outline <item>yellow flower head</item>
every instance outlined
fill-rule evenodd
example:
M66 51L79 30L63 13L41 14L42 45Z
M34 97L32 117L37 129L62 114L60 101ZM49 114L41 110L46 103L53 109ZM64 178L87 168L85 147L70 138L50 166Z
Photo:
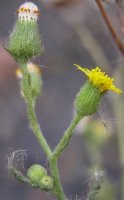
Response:
M95 86L100 89L101 93L108 92L106 91L111 90L119 94L123 93L122 92L122 91L113 84L114 80L114 79L109 77L104 71L103 73L99 67L97 67L94 69L90 70L86 68L83 68L76 64L75 65L76 67L83 72L84 72L84 74L88 76L90 82Z

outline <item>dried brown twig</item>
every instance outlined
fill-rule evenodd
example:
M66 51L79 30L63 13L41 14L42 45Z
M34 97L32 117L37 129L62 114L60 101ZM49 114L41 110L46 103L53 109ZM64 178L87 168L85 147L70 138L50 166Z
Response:
M124 54L124 45L116 33L110 20L102 4L101 0L95 0L97 5L98 5L98 6L100 10L101 14L103 17L110 32L115 42L122 54L123 56Z

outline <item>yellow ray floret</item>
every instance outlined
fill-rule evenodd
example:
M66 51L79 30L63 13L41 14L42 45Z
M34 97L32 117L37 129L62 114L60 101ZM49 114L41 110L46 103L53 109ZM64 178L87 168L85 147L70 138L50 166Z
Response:
M83 68L76 64L74 66L78 67L76 68L82 71L83 73L84 71L84 74L88 76L89 80L92 84L98 88L99 88L102 93L104 92L108 92L106 91L111 90L119 94L120 94L123 92L113 84L114 80L114 79L109 77L104 71L103 73L99 67L97 67L94 69L90 70L86 68Z

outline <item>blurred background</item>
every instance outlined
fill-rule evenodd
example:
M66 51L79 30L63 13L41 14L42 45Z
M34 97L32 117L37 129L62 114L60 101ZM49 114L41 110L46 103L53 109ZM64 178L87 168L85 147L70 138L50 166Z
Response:
M34 61L36 64L46 66L42 68L43 90L43 95L38 98L36 109L39 122L46 138L52 149L54 149L74 115L74 100L77 93L87 78L74 68L73 64L76 63L84 67L90 68L99 66L109 74L115 78L116 85L124 90L124 63L123 56L112 37L97 5L94 0L38 0L32 2L36 3L41 11L41 15L39 21L39 26L45 50L43 54ZM95 199L100 200L124 200L124 132L124 100L123 94L120 96L111 92L104 97L97 114L82 121L76 129L70 144L62 156L59 162L61 178L65 192L70 200L80 199L81 200L86 199L93 182L97 180L97 173L103 178L101 188ZM26 106L20 94L18 81L16 77L15 72L18 66L11 56L3 49L7 41L17 17L16 12L17 8L25 1L19 0L13 0L9 1L5 0L1 1L0 12L0 187L0 199L9 200L28 200L26 199L49 200L56 199L47 194L33 189L20 183L9 174L7 159L14 150L26 150L17 152L16 161L19 166L23 163L24 172L32 164L39 163L48 168L47 161L44 154L29 127L28 120L26 114ZM113 27L123 44L124 38L124 26L123 5L122 1L107 0L101 2L113 25Z

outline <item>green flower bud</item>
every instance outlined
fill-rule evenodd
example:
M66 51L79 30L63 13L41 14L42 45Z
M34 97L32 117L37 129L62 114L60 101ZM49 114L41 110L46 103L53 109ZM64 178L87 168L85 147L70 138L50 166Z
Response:
M37 6L33 3L31 2L27 2L23 4L22 4L18 10L18 19L16 23L10 36L8 47L6 48L9 53L19 62L21 61L26 62L31 58L41 53L43 49L43 47L42 47L39 33L38 28L37 20L39 15L39 11Z
M27 176L32 183L34 184L38 184L39 186L39 181L41 181L41 180L47 173L46 169L40 165L39 164L35 164L33 165L29 168L27 172Z
M99 89L94 86L93 84L88 81L80 90L76 98L75 104L77 112L78 115L82 117L86 116L91 115L97 111L99 104L102 94Z
M49 176L45 176L41 179L40 184L41 189L48 191L52 189L53 187L53 179Z
M30 81L31 87L32 99L35 101L37 97L41 94L42 91L41 90L43 83L41 77L41 72L37 66L33 66L30 62L29 66L30 68L31 69L32 66L32 72L30 69L30 73L29 71L30 75Z
M31 93L33 101L35 102L36 98L42 93L42 86L43 84L41 74L41 69L36 65L32 63L28 63L27 65L27 69L30 77L30 81ZM16 71L16 75L18 79L19 77L20 83L21 93L24 98L25 98L23 91L23 86L24 88L23 81L23 75L20 68L19 67Z

